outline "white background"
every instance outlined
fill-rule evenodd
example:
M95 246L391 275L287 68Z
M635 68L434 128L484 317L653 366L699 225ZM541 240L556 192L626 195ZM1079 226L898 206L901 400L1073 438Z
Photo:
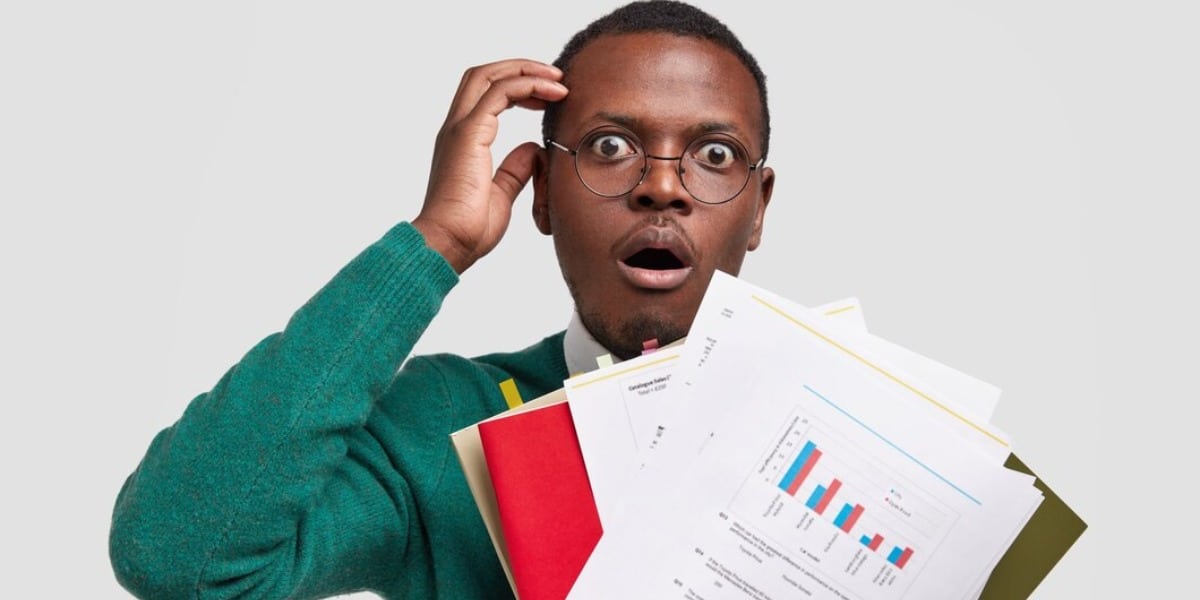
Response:
M1190 478L1192 424L1182 413L1195 399L1197 316L1195 216L1200 132L1195 11L1186 2L964 2L799 2L786 10L760 3L699 2L738 33L768 74L774 133L769 161L778 174L762 247L748 258L743 278L806 304L859 296L872 331L1004 388L996 421L1014 437L1016 451L1090 523L1090 529L1040 588L1036 598L1123 598L1189 584L1198 514L1180 482ZM616 4L516 1L473 6L444 1L411 8L396 2L15 2L0 7L0 255L4 286L0 324L4 394L1 420L3 597L127 598L110 573L106 536L114 495L157 431L169 425L257 340L275 330L338 268L397 221L414 217L422 200L432 141L464 67L518 55L551 61L569 35ZM520 348L564 327L571 311L548 239L536 234L524 195L499 250L468 272L417 349L466 354ZM537 114L506 115L497 153L538 136Z

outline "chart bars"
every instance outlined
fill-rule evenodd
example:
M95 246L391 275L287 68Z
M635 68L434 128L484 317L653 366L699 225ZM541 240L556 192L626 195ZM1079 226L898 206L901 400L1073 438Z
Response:
M780 482L779 487L790 495L795 495L797 491L809 474L822 454L821 450L817 449L815 444L810 440L805 445Z
M783 476L773 485L795 498L802 488L806 490L804 506L817 515L832 516L832 525L898 569L903 569L914 553L913 548L887 530L887 515L881 523L879 510L884 510L888 507L900 507L903 500L895 488L889 488L882 503L871 504L871 500L855 483L861 474L851 464L847 464L838 447L822 461L826 450L808 438L793 458L781 453L780 462L791 460ZM861 519L868 510L860 501L872 505L871 516ZM891 539L890 550L884 550L885 532ZM837 513L827 510L839 496ZM821 468L815 470L817 462L821 461ZM863 526L855 529L861 521ZM885 530L877 529L882 524Z
M834 521L834 525L840 528L845 532L849 533L858 519L863 514L864 508L860 505L856 504L852 505L846 502Z
M828 487L819 485L815 489L813 493L806 502L806 506L814 511L818 514L824 514L825 510L841 487L841 481L835 478Z
M887 560L897 567L903 569L905 565L913 554L913 550L908 547L902 548L898 546L895 546L888 555Z

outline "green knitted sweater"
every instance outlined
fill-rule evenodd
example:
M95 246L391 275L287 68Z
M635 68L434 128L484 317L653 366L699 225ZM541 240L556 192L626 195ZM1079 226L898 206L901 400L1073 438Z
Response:
M193 400L177 423L159 433L117 497L110 536L110 557L119 582L140 598L315 598L368 589L388 598L512 598L512 594L460 470L448 433L506 409L498 383L512 377L526 399L558 389L567 375L560 332L520 352L469 359L451 355L414 356L397 371L457 280L455 273L411 225L401 223L354 259L292 317L284 330L255 345L210 391Z

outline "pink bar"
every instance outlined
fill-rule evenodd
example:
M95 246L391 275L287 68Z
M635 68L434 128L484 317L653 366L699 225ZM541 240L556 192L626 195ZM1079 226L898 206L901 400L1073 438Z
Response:
M842 526L842 531L849 533L856 522L865 509L860 505L856 504L848 518L845 521Z
M817 461L822 454L821 449L814 449L808 459L787 489L788 494L794 496L803 482L813 469Z
M826 490L815 508L815 512L822 514L830 503L834 496L841 486L841 482L835 478Z
M895 563L898 568L903 568L913 553L913 549L906 547L905 549Z
M868 548L873 551L877 550L884 538L879 534L875 534L873 538L869 544L868 543Z

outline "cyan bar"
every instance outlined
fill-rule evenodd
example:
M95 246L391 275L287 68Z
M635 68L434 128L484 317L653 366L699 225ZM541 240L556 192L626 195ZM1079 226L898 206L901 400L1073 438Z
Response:
M811 441L808 441L783 477L779 484L779 488L788 492L797 476L808 461L810 456L816 448L815 444Z
M822 456L822 451L818 448L813 451L804 464L799 473L793 480L790 485L786 490L789 495L795 496L801 486L812 471L819 458Z
M844 504L843 508L840 511L834 522L835 526L842 528L844 524L850 516L854 507L849 504Z
M810 509L815 510L825 492L825 487L821 485L818 485L807 501L806 506Z
M893 548L888 555L887 560L891 563L896 564L900 558L904 550L898 546Z
M862 535L860 538L860 543L865 546L869 546L872 540L873 539L866 535Z

